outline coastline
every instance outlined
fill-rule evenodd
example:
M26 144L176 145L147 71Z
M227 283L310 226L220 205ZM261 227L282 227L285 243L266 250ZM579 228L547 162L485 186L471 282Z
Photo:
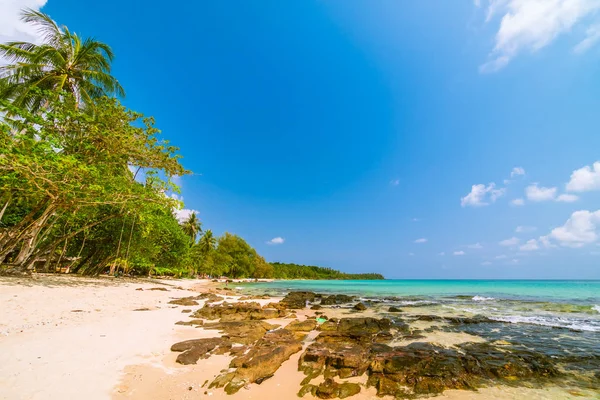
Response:
M295 397L305 376L298 369L299 360L318 332L313 330L302 342L302 350L291 355L271 377L260 384L250 384L233 395L226 394L223 389L202 387L206 381L211 381L229 366L232 356L216 354L193 365L182 365L175 362L179 354L170 350L172 344L192 339L223 337L217 330L174 323L189 320L190 314L181 310L200 310L207 302L200 300L196 306L172 305L170 301L200 294L216 293L229 302L246 303L256 302L263 306L280 298L240 300L241 294L222 289L221 285L205 280L124 280L109 278L79 278L63 276L40 276L36 278L0 278L0 301L3 305L0 322L0 399L51 399L55 398L118 399L164 399L222 398L276 400ZM480 388L476 391L446 390L436 398L449 399L504 399L527 397L531 399L564 398L593 396L593 392L579 391L550 385L546 387L508 386L499 384ZM396 342L400 347L417 341L433 343L449 348L468 342L482 342L482 338L463 332L426 332L434 323L425 321L414 321L410 328L423 334L420 338ZM284 317L267 319L263 322L284 327L295 320L306 321L316 312L303 307ZM323 308L329 318L344 318L349 317L378 318L373 308L357 313L348 308ZM358 400L377 398L375 388L362 386L360 393L351 398ZM346 381L366 384L366 376L358 376ZM315 398L309 392L304 399Z

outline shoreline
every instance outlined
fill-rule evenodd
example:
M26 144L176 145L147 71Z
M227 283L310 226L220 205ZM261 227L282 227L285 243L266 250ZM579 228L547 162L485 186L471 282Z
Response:
M190 314L181 310L198 311L208 300L198 300L194 306L168 304L171 300L211 293L221 296L228 302L266 304L281 300L277 298L240 300L241 294L208 280L175 280L90 278L45 275L32 278L0 278L0 301L3 305L0 316L0 399L44 399L63 398L110 399L217 398L278 400L284 398L295 398L305 377L298 369L299 361L308 346L313 344L318 331L311 331L302 341L302 350L291 355L276 371L274 377L259 384L250 384L233 395L227 395L222 389L202 387L205 381L209 382L229 367L232 356L215 354L192 365L182 365L175 362L180 353L170 351L171 345L190 339L225 337L219 330L175 324L190 319ZM531 399L568 398L577 395L568 388L551 386L540 388L498 385L479 388L477 392L447 389L437 398L448 399L466 399L517 398L525 396ZM395 342L399 347L416 341L433 342L450 348L467 342L483 342L481 338L466 333L433 331L426 332L435 323L423 321L411 322L411 330L422 332L424 336L414 340ZM329 318L377 318L378 313L371 309L357 313L348 308L322 308ZM283 327L296 320L309 321L316 312L304 307L287 316L267 319L263 322ZM366 379L364 375L346 381L361 384L361 392L350 398L357 400L377 399L375 387L365 388ZM315 399L309 392L304 399ZM219 306L221 300L211 304ZM588 392L580 391L584 398Z

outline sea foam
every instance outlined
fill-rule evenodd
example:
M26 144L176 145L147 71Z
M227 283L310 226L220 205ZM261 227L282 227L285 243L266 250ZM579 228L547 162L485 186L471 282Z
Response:
M496 300L492 297L479 296L477 295L472 298L473 301L487 301Z

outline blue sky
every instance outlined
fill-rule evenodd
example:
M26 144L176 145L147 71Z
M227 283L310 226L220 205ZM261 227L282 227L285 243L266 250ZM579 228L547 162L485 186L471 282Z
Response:
M595 0L502 0L473 2L330 0L199 1L186 4L155 2L49 0L42 10L84 36L93 36L110 44L117 55L113 71L127 91L127 106L155 117L165 136L181 149L184 165L196 174L180 179L186 209L198 210L205 227L219 234L228 231L241 235L269 260L328 266L351 272L377 271L391 278L600 278L600 164L593 166L600 158L600 44L600 3ZM36 38L17 22L15 1L1 0L0 38ZM38 8L45 0L23 0Z

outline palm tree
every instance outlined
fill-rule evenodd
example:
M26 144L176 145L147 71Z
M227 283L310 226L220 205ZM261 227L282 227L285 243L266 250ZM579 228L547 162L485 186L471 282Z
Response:
M73 94L80 105L85 106L91 105L95 99L105 96L124 96L124 91L120 84L111 74L111 63L114 57L112 50L109 46L92 38L82 39L77 34L70 32L66 26L59 27L47 14L26 8L22 13L22 20L37 26L43 37L43 43L39 45L27 42L10 42L0 45L0 55L9 61L8 65L0 66L0 99L11 100L15 106L26 107L35 112L44 107L46 100L41 90L62 91Z
M198 234L202 232L201 226L201 222L197 216L195 212L192 212L188 218L182 224L182 228L185 234L189 236L194 244Z
M209 228L200 239L199 244L199 246L201 254L206 255L216 248L217 240L214 236L211 230Z

